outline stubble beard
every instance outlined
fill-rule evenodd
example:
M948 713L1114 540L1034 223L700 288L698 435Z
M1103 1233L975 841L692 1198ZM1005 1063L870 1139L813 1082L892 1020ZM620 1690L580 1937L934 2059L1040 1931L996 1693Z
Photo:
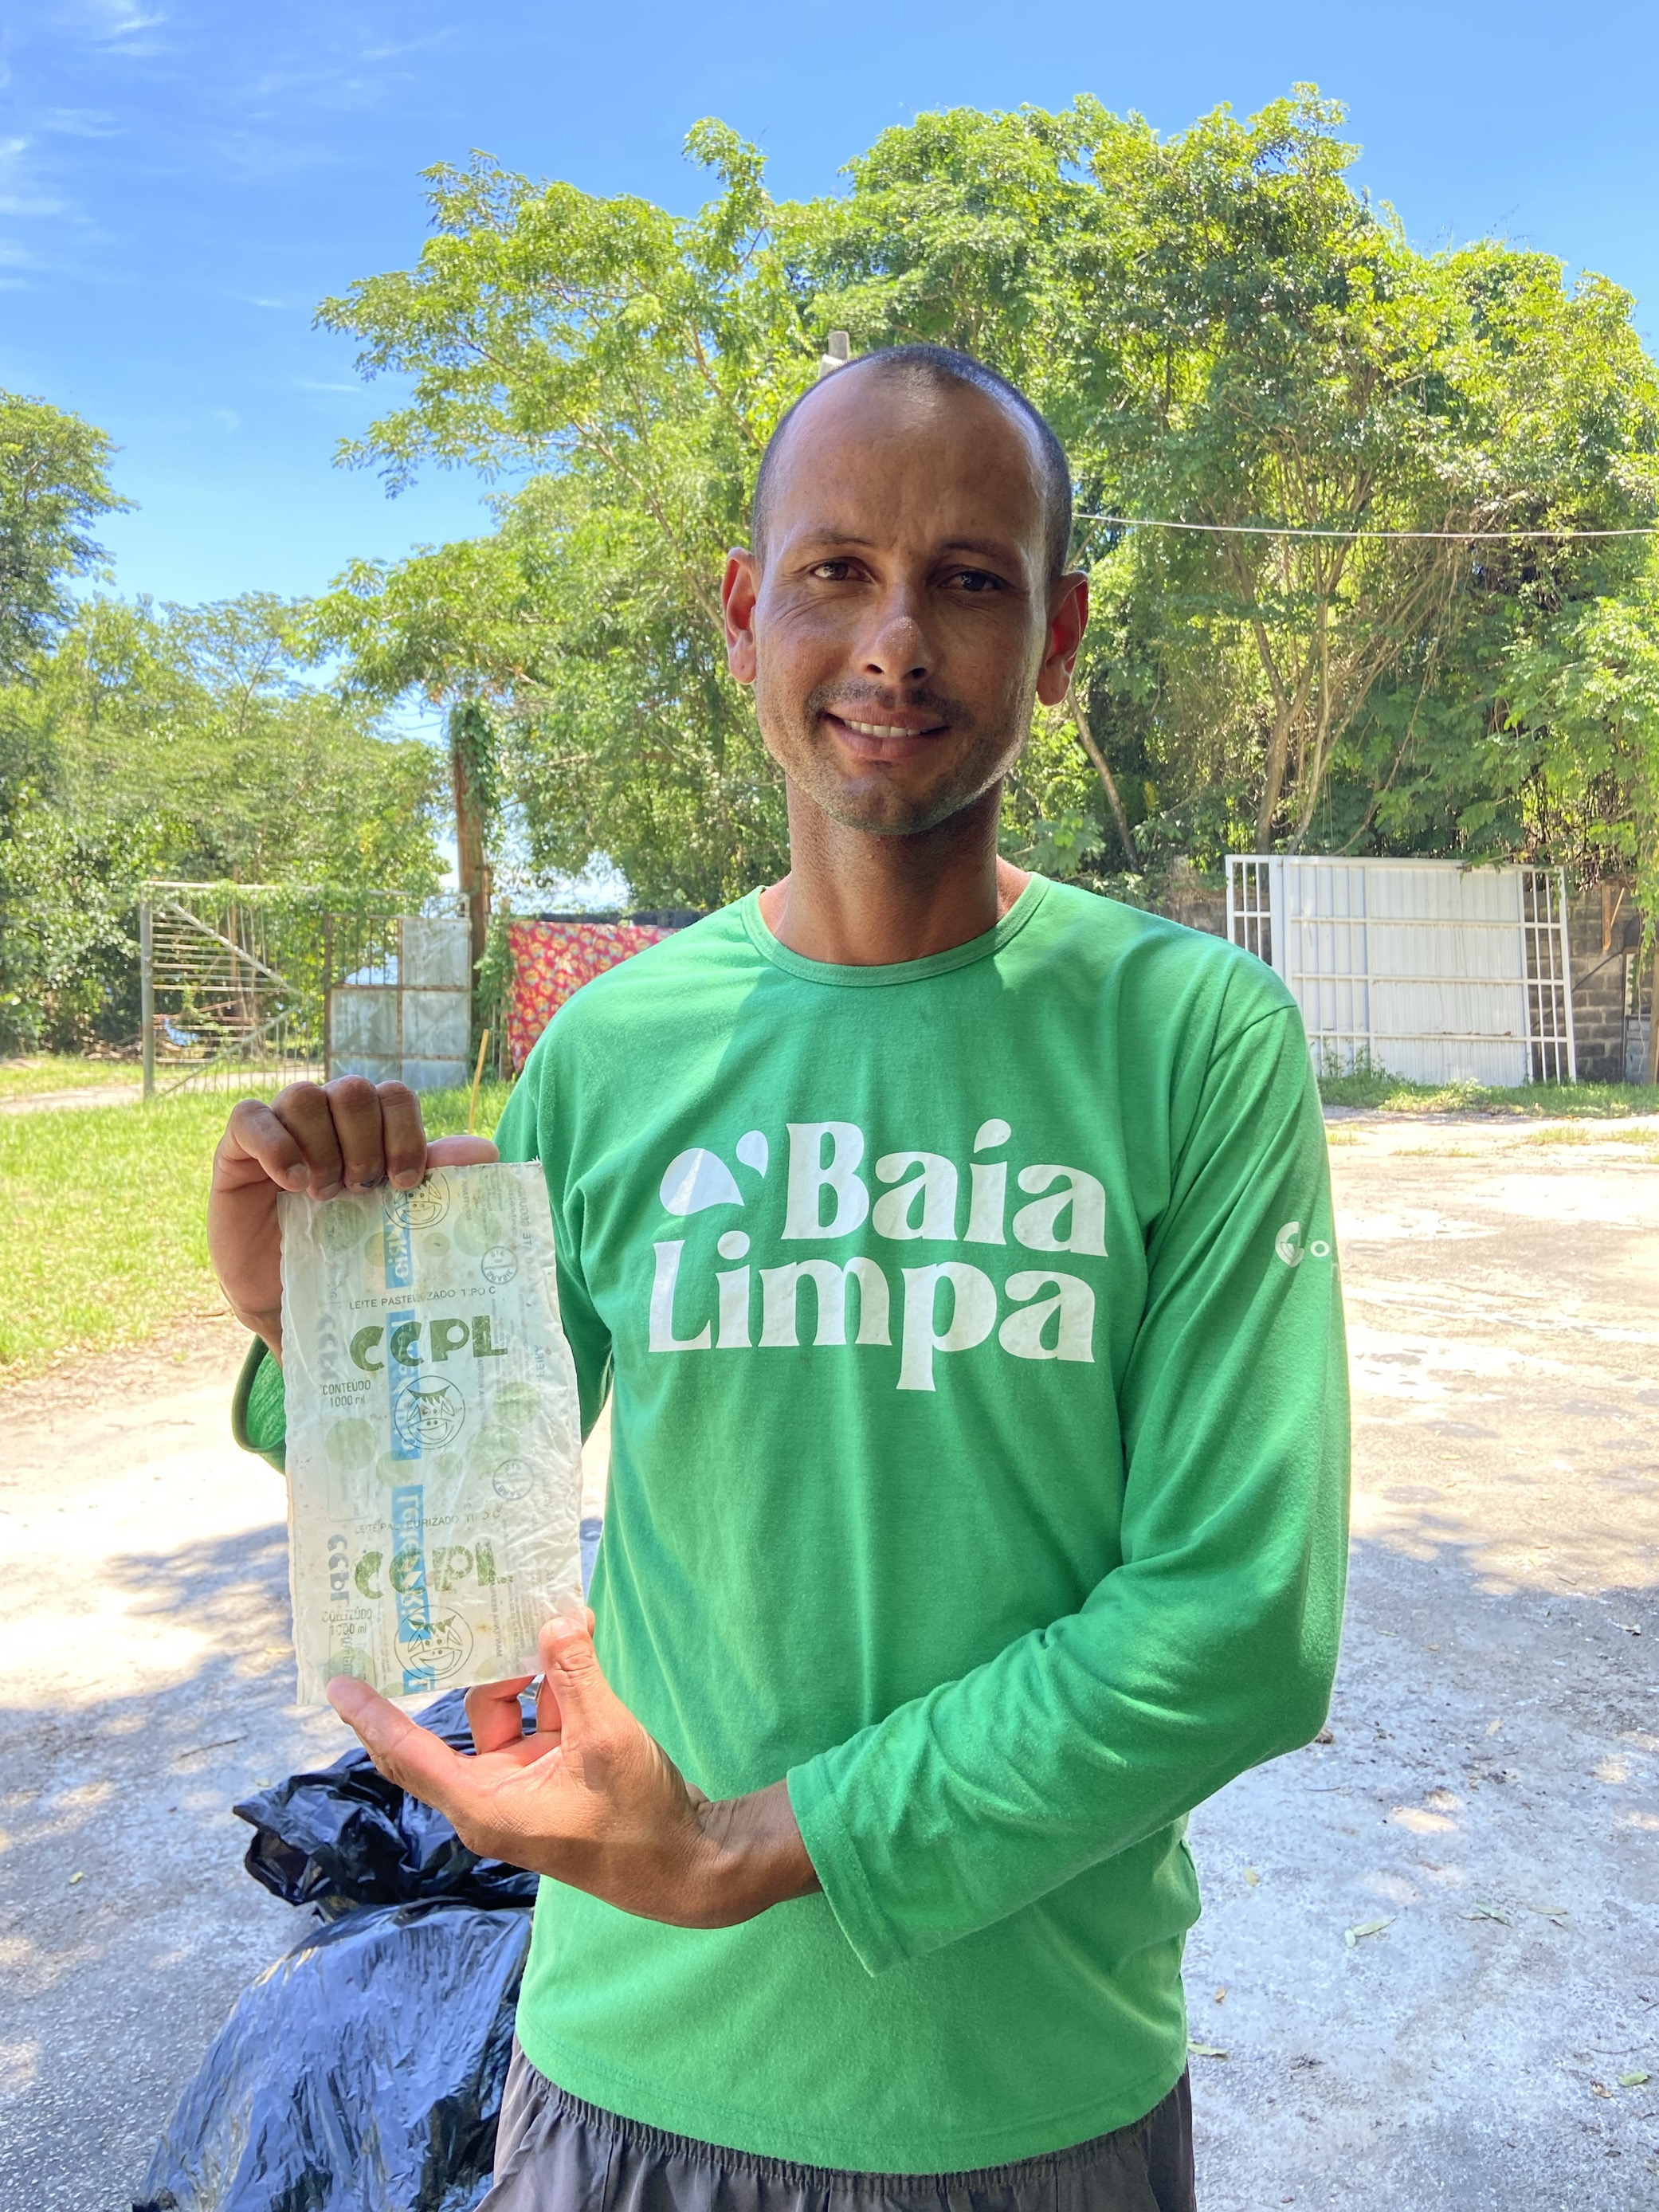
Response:
M1008 772L1030 733L1030 702L1022 715L1012 700L990 722L975 717L963 703L930 691L836 684L820 686L799 701L785 698L758 673L755 689L756 710L763 739L791 783L823 814L843 827L888 837L925 836L968 809ZM819 719L828 711L879 722L884 709L930 714L949 727L938 744L948 751L948 765L919 787L904 787L896 774L875 762L850 776L836 763L832 740Z

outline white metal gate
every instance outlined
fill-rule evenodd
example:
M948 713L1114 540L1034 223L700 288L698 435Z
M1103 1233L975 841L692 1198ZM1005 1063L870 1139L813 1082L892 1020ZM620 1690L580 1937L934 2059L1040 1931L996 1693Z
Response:
M470 1049L471 1009L471 931L463 894L454 902L460 911L451 915L401 917L384 927L396 932L395 939L375 945L328 994L327 1065L329 1076L362 1074L374 1081L401 1080L417 1091L463 1085L471 1073Z
M292 969L305 931L295 924L303 892L258 884L152 880L143 884L137 914L143 1097L184 1089L279 1089L289 1082L321 1074L321 1038L315 992Z
M1230 855L1228 864L1228 935L1279 972L1299 1005L1316 1065L1333 1073L1364 1062L1409 1079L1436 1084L1468 1080L1495 1086L1576 1079L1565 886L1561 870L1517 866L1469 867L1453 860Z

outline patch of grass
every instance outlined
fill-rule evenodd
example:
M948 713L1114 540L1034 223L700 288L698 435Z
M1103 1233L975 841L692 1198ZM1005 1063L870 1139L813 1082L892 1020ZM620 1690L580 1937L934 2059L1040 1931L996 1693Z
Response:
M65 1054L36 1054L0 1060L0 1101L47 1094L72 1089L112 1087L136 1083L142 1078L138 1063Z
M56 1109L0 1117L0 1381L36 1373L65 1354L94 1352L143 1341L182 1316L223 1310L206 1255L205 1202L211 1158L234 1099L227 1094L183 1092L155 1103ZM436 1136L465 1129L469 1093L465 1090L429 1094L422 1102L428 1131ZM493 1082L480 1088L477 1132L491 1133L510 1086Z
M429 1136L464 1133L467 1127L470 1086L424 1093L422 1097L422 1117ZM475 1133L491 1136L513 1088L511 1083L489 1079L480 1085Z
M43 1111L0 1118L0 1376L34 1372L66 1352L98 1351L142 1340L182 1315L219 1310L220 1300L207 1261L204 1210L209 1165L230 1103L222 1097L185 1094L149 1109L135 1104Z
M1510 1088L1489 1087L1469 1082L1439 1086L1411 1082L1376 1069L1322 1077L1318 1085L1322 1099L1328 1105L1400 1113L1465 1113L1544 1118L1612 1120L1659 1113L1659 1087L1583 1083L1574 1085L1542 1083Z

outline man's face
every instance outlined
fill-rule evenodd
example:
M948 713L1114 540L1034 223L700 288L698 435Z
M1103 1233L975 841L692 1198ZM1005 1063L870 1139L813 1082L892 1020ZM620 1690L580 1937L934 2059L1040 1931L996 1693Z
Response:
M896 836L926 831L957 814L1007 773L1027 737L1034 701L1063 699L1086 613L1086 580L1047 575L1041 477L1035 441L1013 413L976 389L915 384L851 368L819 387L793 420L770 479L764 568L751 552L731 556L725 587L730 666L738 682L753 683L762 735L799 793L847 827Z

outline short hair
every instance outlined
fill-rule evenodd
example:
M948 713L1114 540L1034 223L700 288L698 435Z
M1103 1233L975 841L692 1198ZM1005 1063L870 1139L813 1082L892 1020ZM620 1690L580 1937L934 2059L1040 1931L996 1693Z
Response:
M1045 558L1050 580L1063 573L1070 547L1073 526L1073 489L1070 464L1060 441L1038 408L1012 382L972 356L933 343L913 343L882 349L856 357L832 374L873 374L884 380L937 388L971 388L981 392L1028 424L1036 441L1042 494ZM795 413L820 386L815 383L796 399L774 428L762 458L751 506L751 537L763 562L775 463L785 434Z

